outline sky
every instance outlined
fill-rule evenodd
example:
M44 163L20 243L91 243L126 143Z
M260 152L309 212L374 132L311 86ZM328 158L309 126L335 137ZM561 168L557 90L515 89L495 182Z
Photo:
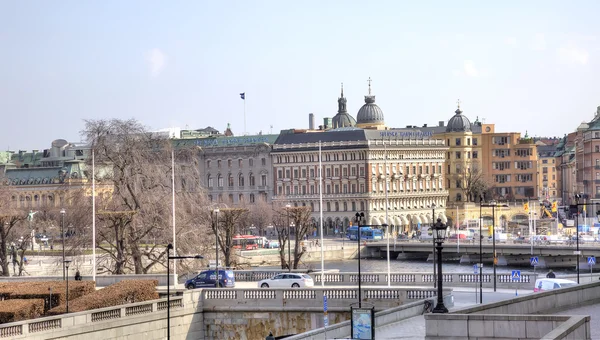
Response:
M358 1L115 1L56 1L0 1L0 116L4 125L0 134L0 150L25 150L49 148L51 141L59 138L78 143L87 119L135 118L152 130L173 127L196 129L211 126L223 131L229 122L235 134L271 133L290 128L308 128L308 113L315 113L318 126L324 117L333 117L337 111L337 99L343 82L349 114L356 115L367 93L367 79L372 78L372 91L389 127L432 124L452 118L458 99L467 118L496 124L496 132L527 132L531 136L561 136L575 130L582 121L592 120L600 103L600 30L598 1ZM241 91L247 94L245 101L240 98Z

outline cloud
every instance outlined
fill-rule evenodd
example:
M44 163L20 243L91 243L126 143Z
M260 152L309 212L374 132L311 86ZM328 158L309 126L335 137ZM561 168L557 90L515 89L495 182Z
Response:
M514 37L507 37L504 39L504 43L509 46L513 47L517 45L517 39Z
M471 60L465 60L463 66L465 76L466 75L470 77L477 77L479 76L479 72L475 66L474 62Z
M574 64L586 65L589 60L589 54L587 50L576 47L560 47L557 52L560 60L567 63Z
M539 33L535 35L534 34L533 40L531 45L531 49L537 51L541 51L546 49L546 42L544 34Z
M150 69L151 74L154 78L160 75L160 74L166 66L168 58L166 54L162 50L158 48L154 48L146 53L146 60Z

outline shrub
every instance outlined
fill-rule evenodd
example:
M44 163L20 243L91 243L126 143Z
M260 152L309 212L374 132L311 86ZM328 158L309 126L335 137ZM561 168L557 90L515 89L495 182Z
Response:
M15 282L8 284L4 284L0 285L0 297L11 300L14 299L42 299L45 301L44 306L44 312L53 307L64 304L66 300L66 281L32 281L30 282ZM69 283L69 300L73 300L85 295L95 292L95 281L74 281ZM50 301L50 287L52 295L52 301Z
M158 284L158 280L124 280L89 294L69 301L69 312L78 312L121 305L129 303L141 302L150 300L154 300L159 298L156 288ZM48 311L48 315L56 315L65 313L66 309L66 305L61 305Z
M7 323L36 318L44 314L44 299L11 299L9 300L0 301L0 323Z

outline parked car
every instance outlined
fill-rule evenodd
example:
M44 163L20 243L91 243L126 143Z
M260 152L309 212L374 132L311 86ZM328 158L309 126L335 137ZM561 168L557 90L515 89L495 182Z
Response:
M513 243L518 244L529 243L529 239L528 237L520 236L513 240Z
M452 235L447 239L452 240L458 240L458 239L462 240L466 240L467 238L468 237L464 234L454 234Z
M259 288L286 288L290 287L294 288L305 287L314 287L314 281L309 275L300 273L283 273L274 276L273 278L263 280L257 283Z
M235 287L235 279L234 274L232 270L226 270L220 269L219 274L218 281L216 276L216 272L214 269L200 272L198 275L186 281L185 286L188 289L203 288L226 287L231 288Z
M570 287L577 285L578 283L574 281L563 279L557 279L545 278L543 279L537 279L534 286L534 292L538 292L550 290L555 289Z
M279 241L275 240L269 240L267 244L266 243L266 248L273 249L280 248L280 246Z

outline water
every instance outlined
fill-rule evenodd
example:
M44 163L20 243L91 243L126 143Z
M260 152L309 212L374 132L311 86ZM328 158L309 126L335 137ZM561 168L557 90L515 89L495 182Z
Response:
M424 261L414 260L390 260L390 272L426 272L433 273L433 263ZM361 259L361 272L365 273L370 272L387 272L387 261L384 259ZM358 260L347 260L345 261L325 261L325 270L337 269L341 272L358 272L357 266ZM448 273L473 273L473 264L460 264L453 262L443 262L443 272ZM524 267L496 266L497 275L505 273L510 274L512 270L520 270L522 274L533 273L533 267ZM557 276L566 275L571 275L577 273L575 269L571 270L563 268L559 270L553 270ZM320 271L321 267L320 263L306 263L301 268L309 268L316 271ZM484 264L483 273L493 273L493 266ZM536 273L546 274L549 270L546 268L540 268ZM260 267L266 269L281 269L281 267L272 266L274 267ZM581 275L585 275L586 271L580 271Z

